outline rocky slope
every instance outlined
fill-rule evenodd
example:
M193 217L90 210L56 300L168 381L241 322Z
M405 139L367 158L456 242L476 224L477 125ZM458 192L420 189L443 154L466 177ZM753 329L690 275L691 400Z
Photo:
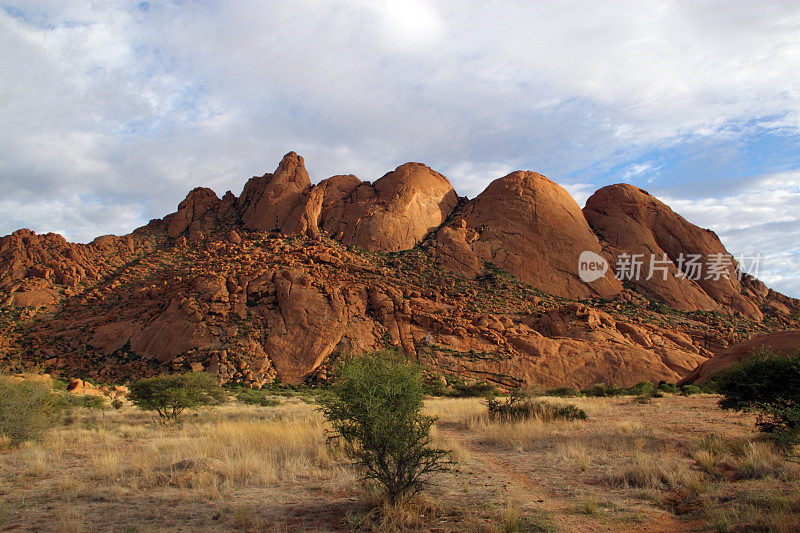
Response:
M800 304L749 277L740 283L733 266L725 283L688 282L676 273L680 253L721 254L725 249L713 233L693 226L646 193L626 185L601 188L582 210L562 187L534 172L515 172L497 180L472 201L458 197L446 177L419 163L407 163L370 184L352 176L334 176L313 185L300 156L289 152L274 173L250 179L238 197L229 191L221 198L205 187L192 190L174 213L122 237L103 236L88 244L70 244L56 234L36 235L25 229L0 239L0 294L2 298L0 365L4 371L41 370L111 382L165 371L206 370L218 374L223 381L259 386L277 379L287 383L324 380L337 356L392 345L427 367L433 380L448 375L512 386L525 382L584 386L599 382L630 385L645 379L677 381L719 350L754 334L799 327ZM672 264L665 282L621 283L612 270L587 284L578 276L578 257L586 250L614 259L622 253L666 253Z
M800 348L800 330L792 330L758 336L730 346L718 354L701 364L679 382L680 385L695 383L705 383L715 374L732 366L748 357L758 350L767 349L784 356L791 356L796 354Z
M645 191L629 184L619 184L602 188L593 194L587 201L584 213L591 226L609 245L607 250L615 263L621 254L641 254L643 261L642 272L649 272L653 266L664 266L666 277L660 269L649 280L645 275L631 281L642 291L652 294L673 307L687 311L731 309L757 321L763 317L760 307L766 303L770 292L764 284L746 275L740 277L736 261L716 260L725 275L718 275L700 271L697 276L688 271L690 256L697 258L694 264L708 267L716 258L727 258L729 254L713 231L700 228L690 223Z

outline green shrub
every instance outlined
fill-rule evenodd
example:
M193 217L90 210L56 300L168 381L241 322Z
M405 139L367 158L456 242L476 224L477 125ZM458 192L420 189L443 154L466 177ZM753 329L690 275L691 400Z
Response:
M503 400L495 398L488 399L486 403L490 420L505 422L515 422L535 418L543 421L587 419L587 413L574 405L557 406L544 401L531 399L520 394L514 394Z
M699 386L702 392L708 394L718 394L719 392L716 380L710 380L704 383Z
M686 396L698 394L702 393L702 389L698 386L692 384L688 384L681 387L681 395Z
M91 409L105 409L108 405L106 397L97 395L78 395L66 393L61 395L61 401L65 408L80 407Z
M188 373L159 376L140 380L130 384L130 400L139 408L145 410L156 411L161 418L176 420L184 409L221 403L225 398L225 393L220 387L216 377L206 373Z
M583 410L574 405L570 404L563 406L553 406L548 404L553 419L570 420L584 420L588 418L587 413Z
M625 389L625 394L636 396L645 396L654 397L656 389L655 385L648 381L643 381L638 383L632 387Z
M544 394L548 396L559 397L580 397L582 394L578 389L570 387L563 386L547 389Z
M111 405L115 410L119 410L124 404L124 402L119 398L115 398L111 401Z
M602 383L599 383L581 391L583 395L591 397L604 397L617 396L623 394L624 390L617 387L612 386L608 386Z
M452 393L447 387L445 383L443 383L438 376L430 376L423 381L423 388L426 395L440 397L448 396Z
M19 383L13 383L0 377L0 437L11 445L17 445L27 440L41 438L47 430L54 426L61 420L63 413L63 406L58 396L51 391L46 385L36 382L27 380Z
M483 381L479 381L471 383L466 383L459 380L452 383L452 391L449 396L458 397L488 397L497 394L497 390L494 385Z
M763 348L750 357L717 375L715 379L719 393L723 396L719 403L722 408L743 412L757 412L756 426L775 443L787 448L800 441L800 350L793 356L785 357Z
M322 411L333 427L332 438L342 440L346 454L354 460L363 473L363 481L379 483L389 504L400 503L415 495L430 483L430 478L434 473L448 470L447 452L433 447L430 429L436 419L422 414L424 395L421 370L394 352L381 351L370 355L360 356L338 366L334 383L320 401Z
M667 382L663 380L658 383L657 390L659 391L672 394L677 394L679 391L676 384Z
M244 389L236 395L236 399L241 403L249 405L256 405L264 407L269 407L279 405L280 401L269 396L267 392L253 389Z

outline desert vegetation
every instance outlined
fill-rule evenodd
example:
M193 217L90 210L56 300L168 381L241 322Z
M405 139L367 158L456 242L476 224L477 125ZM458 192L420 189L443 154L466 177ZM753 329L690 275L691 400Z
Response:
M774 443L784 448L790 448L800 441L800 350L793 356L785 357L777 354L768 349L762 348L750 357L717 375L715 379L716 387L723 396L720 402L721 407L738 411L757 413L756 426Z
M431 476L448 470L447 451L433 447L430 431L437 418L422 413L424 398L421 367L408 363L402 355L392 352L378 352L357 357L339 366L337 378L327 395L322 397L322 411L332 427L331 440L340 441L346 454L355 460L365 482L376 482L389 506L402 505L431 483Z
M222 404L187 411L175 422L126 402L116 410L108 403L89 402L58 408L39 434L5 441L0 456L0 522L4 529L39 531L266 530L570 531L619 530L682 531L796 531L800 525L800 467L789 454L756 431L756 414L720 409L718 395L663 392L649 403L639 403L632 394L603 396L547 395L547 391L497 398L422 397L416 368L367 359L350 368L328 398L301 389L227 390ZM422 477L426 482L389 499L388 484L360 482L372 461L380 462L400 448L370 448L380 442L408 445L415 453L392 463L418 465L434 458L450 461L449 471ZM390 410L386 404L363 405L364 394L395 402ZM387 409L399 415L387 418Z
M161 417L168 420L177 420L183 411L188 408L199 407L218 404L226 397L219 384L218 378L206 373L186 373L152 377L135 381L131 385L130 398L133 404L144 410L155 411Z
M38 439L44 436L45 432L57 423L62 413L63 405L59 398L43 383L29 379L22 381L13 381L9 379L3 379L0 375L0 446L14 446L31 439Z

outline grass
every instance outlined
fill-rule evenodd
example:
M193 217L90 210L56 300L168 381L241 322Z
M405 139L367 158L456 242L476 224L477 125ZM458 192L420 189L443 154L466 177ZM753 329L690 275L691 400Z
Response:
M537 443L544 437L553 435L559 427L569 423L564 421L549 423L537 418L531 418L526 420L513 422L501 422L491 420L487 414L473 416L468 422L468 426L471 430L479 432L486 443L502 448L520 451L531 451L537 449Z
M572 442L559 445L556 450L559 459L573 464L581 472L587 471L594 458L594 454L585 444L578 442Z
M637 452L633 454L629 463L619 470L610 472L609 480L613 483L621 486L651 489L676 489L687 486L699 484L702 480L702 475L692 469L685 458L671 452L657 453L659 454Z
M71 423L57 427L40 440L23 443L0 453L0 522L18 530L94 531L99 530L142 531L173 529L208 530L343 530L386 531L419 530L461 531L646 530L795 531L800 529L800 468L769 443L755 439L751 418L718 410L713 395L669 395L649 405L632 404L629 397L545 399L555 405L576 404L590 415L586 421L548 421L536 418L515 422L491 421L483 400L476 398L428 400L425 412L440 418L431 432L436 446L451 450L456 467L413 503L403 507L387 507L361 488L346 459L326 441L326 426L315 406L289 396L273 407L233 403L188 414L180 424L165 424L127 405L118 410L75 409Z
M521 512L517 503L509 503L502 511L500 518L502 529L505 533L517 533L520 529Z
M179 427L156 425L150 439L121 446L120 439L114 435L99 446L94 460L97 476L107 482L116 482L127 488L139 490L167 485L175 486L202 494L217 495L240 488L289 481L300 475L310 477L332 470L336 460L324 437L324 423L320 415L311 409L298 407L298 413L290 418L264 419L236 416L237 409L229 409L228 416L207 418L185 423ZM334 473L352 481L346 470L342 469Z
M579 508L579 511L588 515L595 516L599 517L605 514L600 502L595 499L591 498L582 502Z

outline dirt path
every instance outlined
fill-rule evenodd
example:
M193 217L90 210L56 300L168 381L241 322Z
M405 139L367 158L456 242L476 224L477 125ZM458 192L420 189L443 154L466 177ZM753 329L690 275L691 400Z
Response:
M481 478L492 478L499 494L506 493L509 501L519 504L523 516L548 517L552 519L551 523L558 531L582 533L607 532L628 532L678 533L694 530L691 524L679 520L668 513L656 508L651 508L637 523L627 523L623 520L600 516L593 516L579 510L579 500L560 497L551 488L555 480L551 479L546 482L538 482L530 474L530 465L525 465L526 457L520 452L501 450L480 441L479 437L462 430L457 430L450 427L440 428L441 433L448 438L456 440L472 455L469 465ZM546 525L546 519L540 522Z

